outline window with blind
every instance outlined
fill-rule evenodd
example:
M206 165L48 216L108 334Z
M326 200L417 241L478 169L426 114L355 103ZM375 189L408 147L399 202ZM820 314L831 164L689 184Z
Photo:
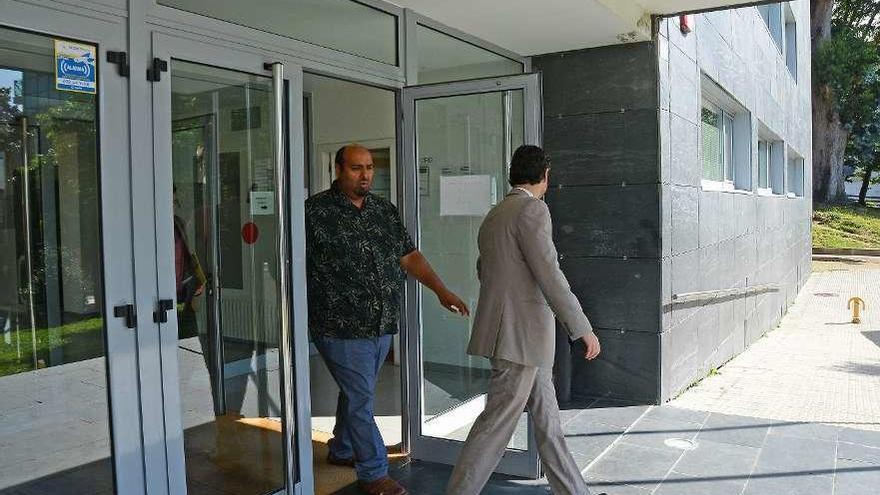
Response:
M735 169L733 164L734 131L733 116L710 102L704 102L701 119L703 179L720 182L735 182Z

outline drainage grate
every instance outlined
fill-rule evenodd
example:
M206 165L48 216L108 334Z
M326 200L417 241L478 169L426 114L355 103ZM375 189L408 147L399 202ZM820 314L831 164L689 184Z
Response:
M812 294L818 297L839 297L839 293L823 292L819 292Z

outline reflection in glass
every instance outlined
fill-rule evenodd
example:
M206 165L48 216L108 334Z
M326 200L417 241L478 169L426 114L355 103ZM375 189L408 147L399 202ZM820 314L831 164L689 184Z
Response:
M174 190L175 263L178 306L180 383L189 494L211 493L260 494L284 488L284 458L281 432L282 400L279 365L278 255L276 237L277 216L274 210L273 113L272 80L184 62L172 61L172 151Z
M419 24L416 31L416 48L418 55L418 66L417 83L423 84L516 74L523 73L523 64L430 28Z
M0 55L0 156L0 493L113 493L104 336L101 267L96 95L55 90L53 40L46 37L0 29L3 45Z
M473 310L478 305L479 285L475 268L478 252L477 235L485 214L507 194L507 169L511 150L523 143L523 98L521 90L420 100L416 100L416 144L419 173L420 248L449 288L463 299ZM466 355L472 320L448 313L430 292L421 291L423 393L422 434L434 437L464 440L473 422L483 409L491 371L488 359ZM451 211L448 198L453 191L444 184L450 180L472 180L486 186L486 190L467 198L467 206L457 205L456 211ZM519 449L527 449L526 423L523 418L510 446Z
M158 0L159 4L218 19L348 53L396 66L398 62L397 45L397 17L391 14L352 0L261 0L257 2L243 2L236 0Z

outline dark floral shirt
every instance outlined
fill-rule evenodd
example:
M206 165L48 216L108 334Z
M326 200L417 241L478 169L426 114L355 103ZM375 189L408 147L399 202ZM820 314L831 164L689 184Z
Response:
M346 339L369 338L396 333L401 298L406 275L400 264L400 258L414 251L415 247L400 218L397 208L390 202L376 195L368 194L361 209L355 207L334 182L332 188L308 199L305 204L309 324L312 334Z

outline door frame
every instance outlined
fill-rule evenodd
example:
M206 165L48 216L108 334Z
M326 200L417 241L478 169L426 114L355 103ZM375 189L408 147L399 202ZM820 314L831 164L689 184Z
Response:
M123 17L53 2L40 3L11 1L0 3L0 26L50 38L62 38L97 45L97 139L98 157L97 170L100 189L99 209L101 259L102 311L107 383L110 452L112 457L114 487L118 493L144 493L144 470L141 437L139 378L135 356L138 330L127 326L124 318L114 317L114 306L136 305L133 267L132 204L130 195L119 191L130 191L132 186L128 142L128 83L113 64L107 62L107 51L126 51L128 40L126 34L127 20Z
M402 200L400 206L406 226L416 246L420 246L420 203L417 147L415 102L419 100L519 90L523 91L524 144L542 145L542 116L541 74L532 73L405 87L400 94L400 124ZM422 435L422 421L423 397L421 385L423 381L421 333L422 326L421 285L410 276L407 281L404 313L405 331L401 333L402 347L405 353L403 373L405 433L404 441L411 458L454 465L463 442ZM540 466L530 418L528 424L528 445L525 451L506 450L495 472L534 478L540 477Z
M283 111L278 114L287 130L286 139L276 139L275 160L283 159L285 179L276 189L276 207L286 199L287 218L279 233L283 241L282 264L290 275L281 286L287 296L289 324L280 341L281 394L284 399L284 446L287 487L279 493L310 494L313 490L308 364L309 360L305 287L305 238L304 215L302 67L296 61L274 53L250 47L233 48L192 38L152 30L152 56L168 63L169 72L162 72L159 81L153 83L153 175L155 182L152 216L156 227L156 269L157 299L175 299L172 204L170 65L174 59L252 74L273 79L273 64L283 64L283 80L276 79L287 100L275 106ZM186 482L177 361L177 313L170 310L167 324L162 324L155 344L161 351L162 372L156 387L162 391L161 417L163 421L165 446L163 454L168 458L167 472L169 493L186 493Z

